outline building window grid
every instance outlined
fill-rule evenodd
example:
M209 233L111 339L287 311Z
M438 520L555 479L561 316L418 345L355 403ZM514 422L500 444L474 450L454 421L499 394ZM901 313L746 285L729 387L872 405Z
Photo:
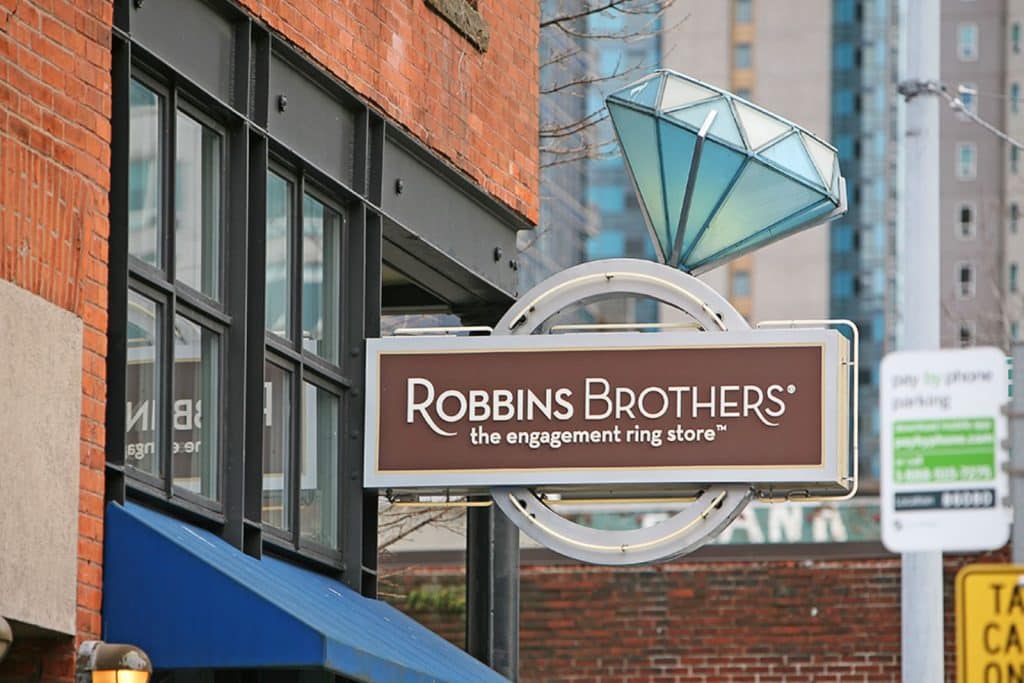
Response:
M347 260L347 211L327 200L327 196L305 174L273 161L268 171L267 272L271 272L271 195L274 186L285 189L287 255L284 286L285 328L281 329L269 319L271 285L267 282L267 320L264 387L265 419L263 453L264 468L261 518L270 535L298 546L313 545L336 551L338 542L337 509L340 503L337 482L337 452L342 446L340 437L343 421L343 408L351 382L341 364L342 328L339 319L328 326L323 315L320 327L331 326L334 332L317 336L317 325L310 324L318 311L308 303L333 299L339 311L344 298L341 271ZM311 235L311 208L315 203L337 218L318 244ZM288 417L278 421L273 414L274 405L284 408ZM312 255L318 253L321 257L330 252L319 270ZM268 376L273 370L281 380L280 392ZM268 464L280 460L281 472L268 471ZM322 247L328 241L334 244L329 250ZM333 271L328 278L322 276L325 270ZM273 445L281 447L278 453L272 453ZM328 287L334 291L329 297L324 290ZM275 432L274 425L286 428Z
M197 280L193 287L172 279L174 271L161 267L175 253L173 235L159 242L160 258L143 259L128 253L134 249L126 229L123 245L112 251L111 268L125 268L124 285L118 285L116 274L111 281L111 293L119 291L148 308L154 321L149 330L127 329L119 323L111 327L113 349L109 366L114 386L123 386L124 365L118 365L118 359L128 359L116 351L118 334L124 334L128 343L145 343L148 335L155 354L164 359L173 358L174 347L166 341L177 321L216 334L216 393L225 398L216 409L219 453L212 471L216 495L206 499L184 487L172 485L173 476L152 476L136 468L124 467L127 437L112 438L113 455L108 454L107 464L109 493L114 500L124 500L125 490L156 493L176 506L220 524L227 540L257 555L261 546L279 547L286 552L298 552L312 560L338 569L345 553L350 569L344 570L346 582L373 595L376 582L371 578L376 558L364 556L359 534L374 533L375 519L364 520L358 480L349 478L361 467L347 453L361 452L361 434L345 426L362 423L361 410L345 397L352 386L362 386L360 377L341 374L340 367L351 373L350 363L358 363L360 359L341 352L340 340L363 335L364 325L370 335L377 317L365 311L364 285L379 279L378 266L346 253L339 278L356 283L343 300L341 290L337 300L345 314L339 322L338 366L307 353L301 362L303 384L292 386L293 393L299 394L298 385L314 393L325 389L335 397L328 407L334 418L330 484L335 492L329 542L319 543L307 534L296 540L282 537L264 525L261 545L259 491L253 491L252 467L260 468L260 461L240 467L228 467L226 460L248 452L262 448L262 439L252 440L251 429L241 430L242 413L246 422L256 422L256 393L263 394L258 382L248 382L245 401L234 396L226 379L252 374L254 340L231 314L237 304L230 300L239 292L263 287L263 275L257 277L250 266L227 261L221 253L214 273L226 273L211 289ZM251 232L252 217L244 218L249 212L261 215L263 204L243 189L247 186L254 187L253 164L260 165L260 149L264 150L262 166L266 169L267 147L278 144L265 136L260 105L251 104L244 110L227 109L221 100L211 97L185 79L179 79L173 68L148 55L127 63L131 39L125 33L115 35L114 60L114 122L120 130L131 130L130 84L137 80L164 97L158 129L170 132L170 140L161 139L161 155L173 147L173 127L166 112L184 113L192 120L207 124L211 114L231 124L215 123L220 140L220 182L217 193L221 202L218 240ZM380 232L380 220L365 203L374 194L372 189L361 195L320 171L310 172L324 192L313 191L321 202L329 196L356 203L360 208L357 222L360 231ZM114 146L112 173L125 181L112 183L112 230L131 222L128 209L133 189L143 197L128 179L133 171L130 152L121 152ZM166 225L174 225L172 198L176 170L172 159L160 161L161 183L156 185L158 201ZM153 449L160 453L170 453L172 416L165 412L154 414L159 429ZM172 371L168 360L156 375L151 385L165 405L171 405ZM269 339L259 339L261 369L269 364L289 365ZM380 135L384 130L373 114L361 116L361 137ZM111 403L111 424L124 428L129 418L126 411L118 415L117 401ZM226 216L238 202L238 196L249 196L250 206L232 219ZM366 168L358 173L379 174L380 158L365 158ZM253 155L241 155L229 149L236 144L251 147ZM119 314L112 310L112 323L123 315L126 325L131 325L122 302ZM268 38L254 25L253 40L266 42ZM338 102L348 102L351 96L339 88ZM302 435L293 429L296 448L302 448ZM372 243L360 237L355 244L359 250ZM249 349L248 358L236 360L242 347ZM254 87L258 97L268 95L257 82ZM239 195L229 195L227 189L240 186ZM251 118L257 127L252 129L241 122ZM280 148L285 157L298 160L284 147ZM253 54L254 68L260 70L259 57ZM352 206L338 216L352 216ZM238 496L245 489L244 509ZM296 524L294 534L299 535L301 524ZM296 173L306 177L300 166ZM294 487L299 487L299 477L295 478ZM348 234L346 218L343 234Z
M1017 234L1019 227L1020 211L1018 202L1010 202L1008 209L1008 229L1011 234Z
M226 154L227 130L187 99L181 91L142 69L133 69L131 76L128 200L128 259L129 325L136 325L147 309L152 311L155 336L151 349L137 345L126 358L125 473L145 488L160 490L163 496L216 512L222 510L223 390L225 379L223 348L232 320L219 298L222 293L220 244L225 225L223 167ZM198 186L200 197L187 195L196 188L195 175L186 176L188 157L182 153L186 127L197 127L207 139L217 140L212 166L203 166ZM202 233L210 226L213 233L201 238L200 277L183 277L190 272L185 244L189 232L197 232ZM150 133L142 143L137 133ZM188 214L198 205L199 216Z

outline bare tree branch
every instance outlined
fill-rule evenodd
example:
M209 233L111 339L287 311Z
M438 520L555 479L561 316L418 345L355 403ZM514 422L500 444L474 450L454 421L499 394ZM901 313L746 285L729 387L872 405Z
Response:
M599 123L607 118L608 114L606 109L600 109L587 114L583 117L564 125L552 125L549 127L542 126L540 130L540 139L564 137L572 135Z
M573 47L545 58L545 60L539 65L541 70L558 65L563 64L570 59L579 55L583 52L580 46L576 43Z
M601 12L616 8L629 2L629 0L609 0L603 4L595 7L588 7L574 13L543 19L540 23L540 29L542 30L550 26L560 25L564 23L579 20Z
M555 26L560 27L567 23L572 23L605 12L613 11L633 15L659 15L674 4L676 0L607 0L603 3L592 7L585 7L579 10L556 16L543 18L540 24L541 30Z

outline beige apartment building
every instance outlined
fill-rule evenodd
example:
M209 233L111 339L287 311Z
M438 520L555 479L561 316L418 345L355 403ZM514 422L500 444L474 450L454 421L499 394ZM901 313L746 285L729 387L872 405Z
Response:
M1020 150L977 124L970 116L951 107L941 118L941 195L943 346L994 345L1005 348L1018 337L1021 315L1020 270L1024 247L1020 232L1020 208L1024 202L1024 162ZM1024 57L1021 46L1021 23L1024 19L1024 3L1017 0L944 0L942 20L942 79L950 95L958 97L960 106L1017 140L1024 139L1024 115L1021 111L1021 86L1024 82Z

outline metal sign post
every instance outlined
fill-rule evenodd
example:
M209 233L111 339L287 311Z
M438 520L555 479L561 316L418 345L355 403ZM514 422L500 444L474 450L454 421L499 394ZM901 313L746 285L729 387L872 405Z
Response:
M903 181L900 223L903 230L898 240L898 294L900 303L899 348L906 350L936 350L940 344L939 138L939 101L934 96L919 96L908 100L901 110L902 135L901 176ZM942 558L941 551L904 553L901 571L901 615L902 681L940 682L944 677ZM900 1L901 44L901 81L915 80L917 84L937 83L940 76L941 2Z

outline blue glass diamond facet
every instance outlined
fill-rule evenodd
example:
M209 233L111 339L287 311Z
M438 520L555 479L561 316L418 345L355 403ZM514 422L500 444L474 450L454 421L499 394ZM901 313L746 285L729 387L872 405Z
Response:
M758 153L763 157L774 162L780 167L796 173L807 181L824 188L821 178L804 146L798 133L794 133Z
M656 247L663 261L690 272L704 271L728 259L845 212L845 182L841 177L834 148L796 125L723 90L675 72L662 70L607 97L608 109Z
M743 146L742 138L728 102L725 98L717 98L717 99L682 109L668 112L666 116L689 124L693 127L699 129L710 111L715 111L716 116L709 130L709 135L738 146Z

